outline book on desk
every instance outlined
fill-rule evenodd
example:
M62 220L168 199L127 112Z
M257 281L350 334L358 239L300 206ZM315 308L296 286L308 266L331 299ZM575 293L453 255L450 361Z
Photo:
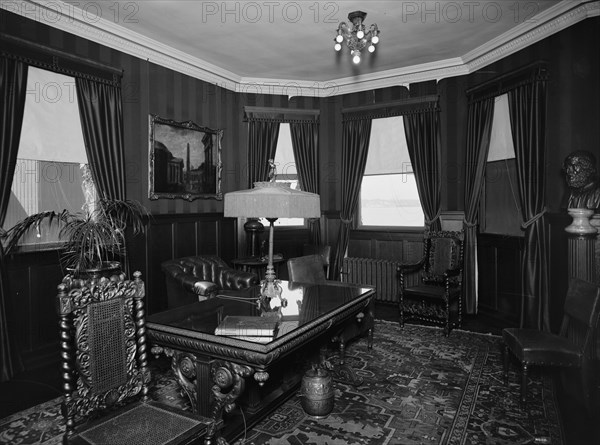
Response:
M278 323L278 319L270 317L252 316L229 316L224 318L215 330L215 335L226 336L239 339L263 343L267 343L273 340L277 333Z

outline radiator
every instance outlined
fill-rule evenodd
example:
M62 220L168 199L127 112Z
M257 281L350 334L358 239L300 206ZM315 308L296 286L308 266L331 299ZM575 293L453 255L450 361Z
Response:
M398 302L398 290L397 267L399 263L397 261L374 259L349 257L344 259L343 264L341 278L343 282L358 284L368 284L376 287L376 301L389 302Z

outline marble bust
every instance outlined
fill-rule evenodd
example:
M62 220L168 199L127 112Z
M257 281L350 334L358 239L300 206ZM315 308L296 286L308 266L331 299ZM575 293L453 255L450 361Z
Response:
M566 176L566 182L570 190L567 208L583 208L597 210L600 206L600 184L596 167L596 159L592 152L581 150L573 152L566 157L564 161L563 166Z

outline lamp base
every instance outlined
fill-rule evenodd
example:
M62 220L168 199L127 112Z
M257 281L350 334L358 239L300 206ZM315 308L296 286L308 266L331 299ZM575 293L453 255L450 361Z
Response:
M282 289L280 280L275 279L274 267L268 265L265 279L261 281L261 287L259 305L262 310L267 311L273 311L277 310L281 307L287 307L287 300L282 295Z
M282 291L281 286L279 280L271 281L263 280L261 283L261 295L260 293L261 306L263 310L270 311L277 310L279 307L284 306L284 301L281 297Z

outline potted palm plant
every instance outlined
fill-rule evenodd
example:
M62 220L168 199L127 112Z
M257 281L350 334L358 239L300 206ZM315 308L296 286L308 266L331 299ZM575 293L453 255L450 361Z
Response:
M141 233L144 229L149 213L145 207L138 202L133 200L99 199L91 206L86 206L84 211L75 213L65 210L60 212L52 211L46 211L28 216L3 233L5 254L11 253L18 245L20 241L29 231L39 229L41 224L59 224L59 240L64 243L61 254L61 264L70 273L76 276L81 276L87 274L98 274L102 275L120 270L120 260L126 256L126 242L125 231L130 228L134 235Z

